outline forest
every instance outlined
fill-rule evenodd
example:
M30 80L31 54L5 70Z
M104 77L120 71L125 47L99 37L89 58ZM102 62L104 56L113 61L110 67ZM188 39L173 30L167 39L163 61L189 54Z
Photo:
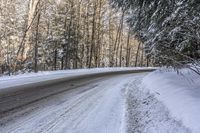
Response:
M200 75L199 65L200 67L199 59L200 61L200 1L198 0L111 0L112 4L115 8L119 8L128 14L127 22L131 28L135 35L135 36L145 47L144 49L147 57L152 59L154 65L163 66L171 66L178 69L187 67Z
M199 68L200 48L200 6L198 0L0 0L0 75L5 74L9 75L14 74L35 71L33 72L52 70L58 70L103 67L128 67L167 66L171 66L178 69L186 67L200 74Z
M143 45L135 37L132 31L126 23L127 14L120 9L114 8L111 7L110 1L106 0L1 0L0 5L0 73L9 75L13 74L36 71L34 72L52 70L75 69L82 68L105 67L118 67L141 66L147 66L149 64L145 57L145 53L143 51Z

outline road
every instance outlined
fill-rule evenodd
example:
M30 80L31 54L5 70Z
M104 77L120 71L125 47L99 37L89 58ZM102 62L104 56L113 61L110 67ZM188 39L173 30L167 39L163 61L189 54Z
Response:
M64 81L48 85L46 84L42 86L29 86L29 89L25 89L24 87L18 87L18 89L13 91L4 91L0 92L0 132L3 133L31 133L48 132L57 133L55 132L64 133L121 133L125 131L125 106L125 100L123 94L127 84L131 81L138 76L141 76L141 74L129 74L126 72L124 73L114 73L104 74L98 75L84 76L77 78L72 79L65 82Z

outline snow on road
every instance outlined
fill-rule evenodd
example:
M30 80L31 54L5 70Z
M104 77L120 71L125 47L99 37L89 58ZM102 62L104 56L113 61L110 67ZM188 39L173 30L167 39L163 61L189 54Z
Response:
M126 74L124 75L114 75L92 78L85 81L82 85L78 85L78 87L39 100L3 115L0 120L0 133L39 133L43 132L54 133L127 133L187 133L189 132L180 122L176 121L169 115L168 111L155 97L141 89L141 79L147 74Z
M105 78L99 78L101 79L91 81L91 83L85 86L72 90L66 92L44 100L29 106L19 112L15 113L8 117L3 118L0 122L2 126L1 127L1 132L25 133L30 132L49 132L56 133L54 132L65 133L92 133L96 132L101 133L124 133L123 120L124 116L123 112L124 106L124 99L121 92L124 87L124 85L132 79L132 75L127 76L120 76Z
M0 77L0 89L4 89L5 88L17 86L26 84L35 83L43 81L53 80L56 79L69 77L78 76L84 75L101 73L110 72L115 72L131 70L150 70L155 68L149 67L148 68L136 67L119 68L115 67L117 68L101 68L83 69L68 70L50 71L34 73L28 73L17 75Z

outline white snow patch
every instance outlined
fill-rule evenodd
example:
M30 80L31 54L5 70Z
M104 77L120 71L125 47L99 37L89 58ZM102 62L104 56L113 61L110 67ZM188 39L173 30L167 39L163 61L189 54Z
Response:
M164 103L164 104L169 110L172 116L177 120L179 120L194 133L199 133L200 129L200 114L199 116L200 108L200 76L193 72L187 69L182 69L180 74L176 74L178 73L174 71L160 71L158 70L146 76L143 80L143 85L151 91L158 99Z
M146 89L141 85L141 80L144 76L137 77L134 81L127 85L127 94L126 92L127 98L127 121L128 119L127 133L188 133L190 132L187 128L183 126L181 122L174 120L169 113L169 112L165 106L159 101L155 98L155 96L148 92L150 91Z

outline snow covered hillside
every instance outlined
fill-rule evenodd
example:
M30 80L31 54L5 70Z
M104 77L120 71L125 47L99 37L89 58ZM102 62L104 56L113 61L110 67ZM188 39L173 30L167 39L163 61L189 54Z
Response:
M145 88L150 89L150 92L154 94L158 99L158 100L163 102L163 103L168 109L173 117L177 120L182 122L185 127L189 128L192 132L197 133L199 133L200 129L200 114L199 116L200 108L200 76L193 72L187 69L182 69L178 75L177 72L171 71L162 71L158 70L148 75L143 79L142 83Z

